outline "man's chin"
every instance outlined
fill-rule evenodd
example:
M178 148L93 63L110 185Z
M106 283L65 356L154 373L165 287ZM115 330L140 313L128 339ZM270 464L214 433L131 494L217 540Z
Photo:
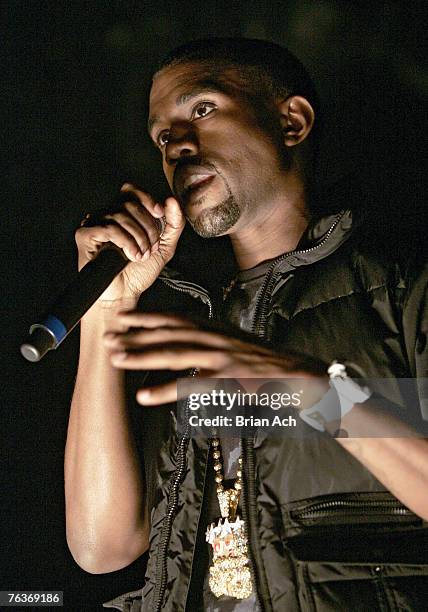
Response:
M227 233L236 223L241 215L241 211L236 201L233 196L229 196L228 198L219 204L212 207L207 207L200 211L194 219L188 218L189 222L196 233L204 238L218 237Z

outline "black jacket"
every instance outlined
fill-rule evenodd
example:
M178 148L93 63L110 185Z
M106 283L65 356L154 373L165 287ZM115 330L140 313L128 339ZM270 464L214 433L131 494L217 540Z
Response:
M244 473L243 510L248 529L251 565L262 611L421 610L428 600L428 526L384 489L383 485L329 435L315 432L300 439L274 438L261 431L243 441ZM428 374L428 350L426 340L428 328L427 286L428 268L413 260L391 261L368 240L363 220L356 220L348 210L313 223L296 251L285 255L271 266L257 307L253 331L261 340L279 349L297 351L330 363L335 359L352 364L360 375L371 379L426 378ZM163 436L167 439L158 455L159 441L153 441L153 427L145 442L145 467L152 510L149 560L144 590L126 594L104 605L124 610L169 611L198 610L200 586L195 548L206 529L203 500L214 487L209 477L207 440L176 437L173 416L164 412ZM161 281L164 289L178 291L189 304L199 304L205 316L215 316L215 307L206 290L166 272ZM411 403L398 386L388 385L389 400L414 422L419 420L424 401L416 384Z

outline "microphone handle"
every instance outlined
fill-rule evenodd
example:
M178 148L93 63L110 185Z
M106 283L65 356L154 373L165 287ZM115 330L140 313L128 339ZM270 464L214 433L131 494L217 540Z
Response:
M59 345L75 326L86 312L109 285L115 277L129 262L122 250L110 243L100 251L96 258L84 266L76 275L50 308L47 315L38 323L33 324L30 328L30 334L20 348L22 354L28 361L37 362L50 350L56 349Z

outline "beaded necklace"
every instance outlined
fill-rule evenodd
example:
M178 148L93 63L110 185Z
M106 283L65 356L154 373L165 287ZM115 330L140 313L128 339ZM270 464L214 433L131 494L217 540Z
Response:
M237 513L242 485L242 457L238 459L239 465L233 488L225 489L223 483L222 459L220 442L218 438L214 438L211 442L214 462L216 489L221 515L217 524L213 523L207 527L206 540L213 548L213 561L209 571L209 585L211 590L216 597L224 595L238 599L244 599L250 596L253 589L250 571L247 546L248 542L244 522Z

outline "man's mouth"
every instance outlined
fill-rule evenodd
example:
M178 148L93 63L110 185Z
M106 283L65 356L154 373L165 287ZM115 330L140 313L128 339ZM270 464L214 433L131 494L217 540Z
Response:
M211 183L217 174L201 166L195 165L191 166L190 165L180 170L176 180L176 192L182 201L188 199L189 195L200 191Z
M185 181L184 186L183 195L186 199L191 195L193 196L197 191L198 195L203 189L205 187L209 185L215 177L215 175L206 175L204 176L192 177L193 181L189 176L189 179Z

